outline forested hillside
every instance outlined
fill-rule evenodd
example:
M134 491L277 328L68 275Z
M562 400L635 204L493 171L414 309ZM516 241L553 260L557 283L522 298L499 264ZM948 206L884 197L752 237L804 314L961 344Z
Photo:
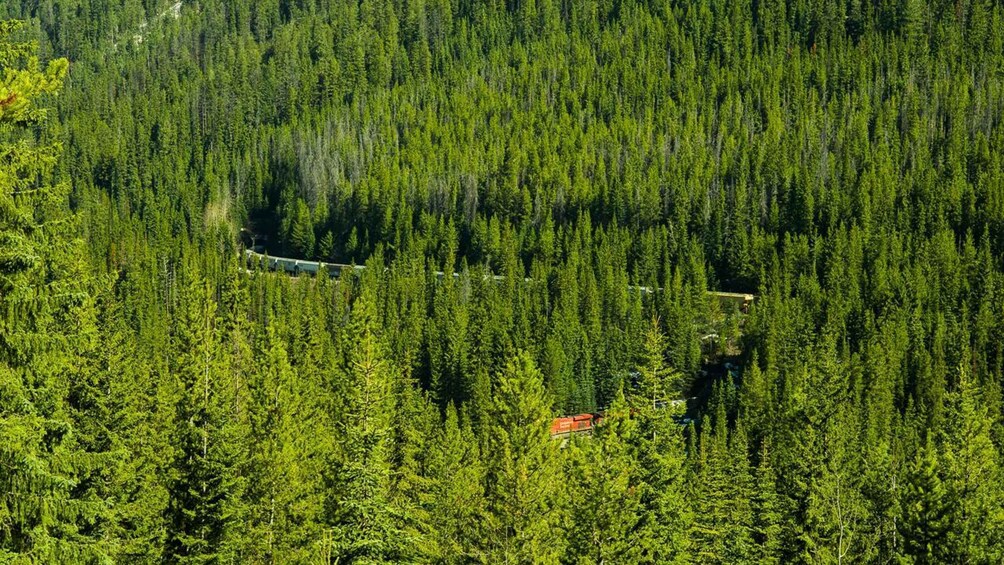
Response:
M0 563L1002 563L1004 555L1004 4L995 0L182 0L3 0L0 8ZM249 246L277 255L368 266L335 278L268 272L244 260ZM552 419L577 412L603 414L593 433L552 440ZM757 294L748 312L708 294L709 289Z

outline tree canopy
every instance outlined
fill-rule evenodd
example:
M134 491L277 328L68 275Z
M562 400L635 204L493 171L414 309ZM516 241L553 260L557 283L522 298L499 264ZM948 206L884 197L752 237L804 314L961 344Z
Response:
M44 0L0 2L0 561L36 563L180 562L465 563L998 563L1004 561L1004 157L1004 4L989 1L569 0ZM270 271L246 262L243 249L360 266L335 278ZM592 414L592 432L551 438L553 418ZM755 294L749 304L707 291Z

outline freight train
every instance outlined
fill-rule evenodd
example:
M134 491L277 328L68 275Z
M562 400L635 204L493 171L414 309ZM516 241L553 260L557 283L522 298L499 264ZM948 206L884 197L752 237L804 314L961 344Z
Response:
M590 435L594 428L602 424L603 418L603 412L597 413L585 413L555 418L552 422L550 429L550 435L552 439L565 439L573 435ZM687 399L663 400L656 401L655 408L664 409L672 407L674 411L673 419L677 424L685 426L693 423L693 418L687 417L684 413L688 401L696 401L697 397L685 398ZM678 411L681 406L683 411ZM632 413L636 412L632 408Z
M590 434L595 426L599 425L603 417L598 414L585 413L571 416L560 417L553 420L550 430L550 434L552 438L566 438L574 434Z

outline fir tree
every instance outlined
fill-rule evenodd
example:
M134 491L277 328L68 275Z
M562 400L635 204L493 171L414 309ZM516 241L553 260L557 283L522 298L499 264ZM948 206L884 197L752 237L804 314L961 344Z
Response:
M563 540L559 526L562 522L563 489L556 443L549 437L551 414L543 385L543 379L529 355L523 352L508 360L498 377L491 416L488 452L492 454L487 472L488 515L485 520L485 554L488 562L529 563L557 563L562 553Z
M82 357L94 344L94 320L82 243L76 233L77 219L68 209L68 183L58 181L53 169L63 149L45 126L47 117L46 100L60 91L69 66L65 59L54 59L43 69L36 55L37 45L14 41L24 27L20 22L0 22L0 257L0 468L0 560L68 561L107 558L109 549L91 536L103 533L95 526L104 505L96 491L77 487L98 460L89 450L106 450L113 447L84 430L78 439L66 402L71 383L86 377L81 371ZM79 409L105 409L104 398L91 396Z
M209 283L193 278L182 298L184 311L175 329L171 369L179 381L175 420L176 426L172 440L175 453L171 477L169 506L167 510L170 536L167 542L167 554L171 560L187 563L210 562L217 559L227 526L223 511L231 492L227 483L234 463L228 459L225 432L225 409L220 403L222 384L222 360L216 306Z
M486 502L484 488L485 463L478 448L478 444L468 421L461 422L454 407L450 404L446 411L446 416L441 427L433 433L427 461L428 474L431 482L430 489L423 499L431 522L431 533L426 554L430 560L441 563L463 563L481 560L483 556L480 537Z
M372 295L364 294L353 305L342 377L349 383L346 411L336 417L342 429L338 434L338 447L329 472L329 506L326 517L331 527L330 555L341 562L360 562L371 563L394 562L407 552L409 541L402 534L399 513L391 500L391 425L396 403L393 393L392 368L383 356L383 347L375 332L375 305Z
M639 463L632 445L639 430L621 393L605 414L601 425L597 427L591 440L572 442L567 463L569 483L570 515L575 518L568 521L567 536L569 541L565 561L575 563L641 563L644 548L661 542L644 536L653 532L643 528L646 518L646 509L641 498L645 489L640 483Z
M756 547L753 560L758 563L769 564L775 564L780 562L780 546L782 539L783 516L777 491L776 476L770 461L769 443L765 441L760 449L759 460L755 475L755 483L752 501L754 518L752 531L753 539Z
M901 521L898 527L903 539L903 552L915 563L922 564L948 562L952 560L947 541L950 513L948 494L940 477L939 460L937 450L929 439L926 444L917 454L910 467L901 497Z
M1004 502L999 495L998 487L1001 476L999 456L990 436L990 418L980 400L980 388L972 380L967 366L960 365L956 390L950 394L948 402L950 408L942 438L942 460L945 471L945 484L951 509L950 520L951 526L947 534L947 550L953 559L972 562L996 562L1004 555Z

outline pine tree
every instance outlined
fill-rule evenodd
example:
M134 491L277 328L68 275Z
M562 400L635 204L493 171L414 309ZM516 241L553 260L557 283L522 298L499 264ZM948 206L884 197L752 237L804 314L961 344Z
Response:
M107 558L108 548L92 538L88 525L97 522L104 506L89 489L77 489L78 481L87 476L97 458L86 450L105 447L79 444L66 402L70 383L81 378L82 357L94 343L93 305L88 298L89 275L83 261L86 255L77 234L77 218L68 211L68 184L57 180L53 171L63 147L49 138L45 100L59 92L69 66L65 59L52 60L43 71L36 55L37 45L13 40L24 29L20 22L0 22L0 279L0 470L0 560L68 561ZM103 398L92 398L97 405L104 405Z
M769 443L765 441L761 447L759 464L756 470L754 492L752 501L754 517L752 534L756 549L754 562L768 564L775 564L780 562L780 548L782 533L782 511L777 491L776 476L770 462Z
M558 563L563 549L561 530L563 493L557 444L549 436L551 413L543 385L543 377L528 354L521 352L509 360L499 375L494 397L488 451L491 455L487 475L488 515L485 521L485 551L488 562L521 563Z
M258 356L262 362L253 390L249 491L251 526L244 539L251 545L250 559L278 563L309 560L309 551L319 542L323 514L321 473L323 466L320 450L325 444L316 432L324 430L323 420L311 400L317 396L290 365L285 348L274 325L270 324Z
M947 534L947 550L955 559L965 562L999 562L1004 556L1004 504L999 489L1001 474L999 462L1000 456L990 436L990 418L980 400L980 388L972 379L966 366L961 363L956 391L950 394L948 401L950 408L942 438L942 460L945 471L945 482L951 507L951 526Z
M638 431L623 394L619 394L595 431L592 440L571 443L568 463L570 513L575 518L567 522L569 545L564 561L575 563L632 563L640 561L645 547L660 543L660 540L642 539L644 534L652 532L641 528L646 518L646 510L642 500L643 489L632 443Z
M425 555L432 561L443 563L464 563L481 560L480 541L481 525L486 504L484 492L485 465L468 421L461 422L452 404L447 407L446 416L441 427L434 431L426 463L431 485L424 502L431 522L431 535Z
M903 552L917 564L939 563L951 561L951 556L947 542L947 535L950 524L950 510L948 493L939 475L940 465L937 450L929 439L925 446L917 453L910 467L901 497L901 520L897 526L903 538Z
M353 305L347 339L342 378L350 383L347 389L349 395L344 413L333 415L341 429L338 435L338 447L329 472L329 506L326 519L331 526L329 546L324 552L340 562L353 563L357 562L374 563L394 562L407 552L409 541L402 534L399 515L391 500L391 426L396 403L393 393L392 368L384 357L383 347L376 333L376 311L371 289L367 289Z
M183 312L176 324L171 370L179 382L174 434L172 441L175 450L168 513L170 532L167 547L169 559L183 563L211 562L216 559L227 528L223 511L230 494L227 483L234 463L227 458L228 446L225 440L225 408L220 403L223 364L215 302L209 283L193 277L182 297Z

